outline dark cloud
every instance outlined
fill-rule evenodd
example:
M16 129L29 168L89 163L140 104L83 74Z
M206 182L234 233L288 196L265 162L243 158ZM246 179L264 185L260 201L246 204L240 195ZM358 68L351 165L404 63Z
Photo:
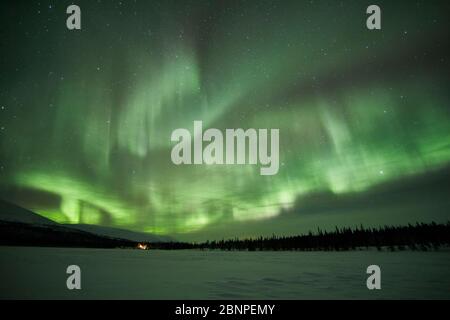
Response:
M362 192L353 192L341 194L336 194L330 191L316 192L297 197L292 208L283 212L288 213L293 213L301 215L319 214L326 213L345 213L358 210L363 211L369 209L388 210L395 207L412 207L416 205L437 203L441 204L443 209L450 209L450 165L439 170L417 175L407 176L393 181L389 181L372 187Z

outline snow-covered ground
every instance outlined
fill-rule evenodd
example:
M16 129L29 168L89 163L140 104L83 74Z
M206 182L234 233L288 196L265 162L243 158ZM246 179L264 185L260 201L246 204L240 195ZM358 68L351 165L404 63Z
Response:
M211 251L159 251L47 248L0 247L0 298L31 298L46 299L50 298L115 299L301 299L408 298L450 298L450 252L385 252L369 251L347 252L233 252ZM380 265L382 290L369 291L366 287L366 267L373 264ZM81 290L67 290L66 285L66 267L72 263L81 267Z

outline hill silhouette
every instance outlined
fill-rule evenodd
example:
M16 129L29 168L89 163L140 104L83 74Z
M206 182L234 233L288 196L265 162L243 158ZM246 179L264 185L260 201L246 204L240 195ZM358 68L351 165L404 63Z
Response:
M173 240L168 237L157 236L149 233L139 232L124 229L85 224L60 224L29 210L6 201L0 199L0 229L3 234L0 234L0 244L36 245L38 243L59 245L56 236L57 235L65 239L70 235L73 237L89 237L94 234L96 240L107 238L124 240L132 243L139 242L158 242L163 241L168 242ZM48 241L44 241L45 238L49 238ZM77 242L82 245L85 242ZM64 246L68 243L60 245Z
M53 221L31 211L6 201L0 199L0 221L16 222L32 224L43 225L57 225L57 223Z

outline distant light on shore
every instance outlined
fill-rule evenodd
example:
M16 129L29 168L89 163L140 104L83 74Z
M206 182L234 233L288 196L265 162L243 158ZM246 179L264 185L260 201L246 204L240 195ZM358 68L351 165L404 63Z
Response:
M148 249L148 245L146 244L140 243L137 245L137 249L146 250Z

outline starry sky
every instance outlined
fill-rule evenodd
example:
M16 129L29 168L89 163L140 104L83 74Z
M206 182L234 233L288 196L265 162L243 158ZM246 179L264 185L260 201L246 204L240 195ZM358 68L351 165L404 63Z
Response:
M185 0L181 1L124 1L75 1L81 8L82 30L66 29L66 8L72 1L2 1L0 7L0 197L23 206L61 223L84 223L118 227L172 236L181 240L199 240L279 234L290 235L312 230L364 224L368 226L450 220L450 114L449 73L450 31L448 17L449 1L376 1L382 11L382 29L371 31L366 28L366 8L375 1L244 1ZM260 176L260 165L174 165L170 159L172 130L179 128L193 129L193 120L202 120L204 128L275 128L280 130L280 169L276 176Z

